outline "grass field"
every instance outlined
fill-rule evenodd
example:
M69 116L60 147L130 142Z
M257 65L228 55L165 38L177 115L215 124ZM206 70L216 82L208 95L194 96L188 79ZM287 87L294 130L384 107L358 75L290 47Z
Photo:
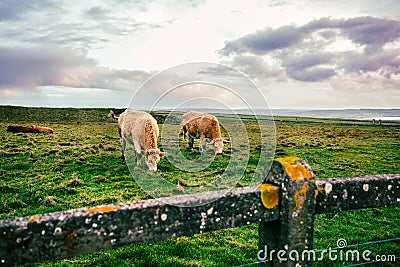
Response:
M82 115L75 109L53 109L1 107L0 124L0 219L4 219L89 206L145 199L150 197L133 179L125 163L120 158L121 152L116 122L106 118L108 109L86 109ZM290 120L276 121L276 157L297 156L306 160L315 172L318 179L376 174L400 173L400 126L386 124L380 125L342 121L307 119ZM168 240L155 243L139 245L85 255L73 258L42 263L37 266L230 266L250 263L257 261L257 224L245 227ZM349 244L400 237L400 207L392 208L372 209L320 215L316 216L314 244L316 249L335 247L338 238L345 238ZM222 155L218 155L212 164L201 174L187 173L173 167L165 157L160 161L158 174L173 183L197 186L221 174L227 166L231 154L227 146ZM255 172L259 150L257 131L252 130L256 123L246 117L245 126L251 139L249 163L237 186L247 186ZM5 131L10 124L27 125L36 124L53 128L54 134L12 134ZM386 254L400 255L400 241L370 246L359 248L373 250L373 255ZM326 260L313 266L342 266L340 261L333 262ZM200 152L181 150L187 158L200 157ZM380 263L374 266L395 266L395 264Z

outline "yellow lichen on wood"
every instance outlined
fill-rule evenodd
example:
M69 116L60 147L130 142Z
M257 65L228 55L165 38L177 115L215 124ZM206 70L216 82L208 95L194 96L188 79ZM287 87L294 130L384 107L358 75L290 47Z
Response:
M320 193L324 192L324 189L317 183L315 183L316 187L315 192L315 197L317 197L320 192L322 192Z
M28 223L35 222L33 221L38 221L39 220L39 216L37 215L33 215L35 216L31 216L28 220Z
M284 158L278 158L274 160L278 162L283 166L285 172L289 175L292 180L299 180L302 178L306 178L308 179L312 177L311 173L307 170L305 166L300 163L300 159L294 156L290 157Z
M276 207L276 206L279 202L279 192L277 187L272 185L266 184L259 184L258 187L261 191L261 199L264 206L269 209Z
M94 212L109 212L117 210L121 207L119 206L95 206L97 207L92 207L87 209L86 211L91 213Z

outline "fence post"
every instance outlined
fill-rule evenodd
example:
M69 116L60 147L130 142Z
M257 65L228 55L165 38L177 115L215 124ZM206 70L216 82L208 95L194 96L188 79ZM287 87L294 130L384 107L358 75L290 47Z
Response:
M296 157L290 157L286 158L278 158L273 161L270 169L264 170L263 177L263 182L259 187L261 190L261 198L265 207L269 209L279 204L279 219L274 221L268 221L261 219L259 226L259 250L258 254L259 266L291 266L296 267L312 265L312 261L315 256L313 250L313 237L316 189L313 172L306 162Z

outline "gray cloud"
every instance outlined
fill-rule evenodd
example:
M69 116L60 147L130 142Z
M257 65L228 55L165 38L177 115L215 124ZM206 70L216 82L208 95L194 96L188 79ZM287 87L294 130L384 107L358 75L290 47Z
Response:
M400 74L400 49L394 49L392 50L388 50L372 55L367 56L363 54L353 52L349 52L343 53L342 58L340 65L346 72L356 72L354 71L370 72L377 71L383 68L390 68L394 74Z
M0 21L12 21L19 20L24 18L31 13L39 11L43 12L44 10L51 9L58 9L54 1L48 0L31 0L27 1L11 0L2 0L0 3Z
M330 53L312 53L314 54L292 55L292 54L283 58L282 60L283 62L282 66L293 69L301 69L311 67L317 65L323 64L327 64L332 62L334 58L334 55Z
M246 52L249 52L253 54L260 55L265 54L273 50L285 48L296 44L300 42L304 37L306 33L292 26L285 26L275 29L270 29L270 28L251 34L246 35L236 40L231 41L227 42L222 50L220 50L220 53L225 55L238 54Z
M237 54L248 52L258 55L266 54L274 50L289 48L302 42L305 37L311 37L310 34L319 30L336 29L340 30L343 35L347 37L355 43L362 45L377 47L381 47L385 44L391 42L400 37L400 21L370 17L359 17L350 19L336 19L324 18L313 21L303 26L296 27L294 26L283 26L276 29L269 28L255 33L246 35L238 39L226 42L225 45L219 52L224 55ZM325 38L335 37L331 34L327 35L325 30Z
M235 70L225 66L221 65L218 65L214 67L206 67L202 68L199 72L200 75L210 75L214 76L231 77L237 77L238 75L238 74Z
M395 83L385 82L385 84L397 84L398 76L400 72L400 50L391 48L400 38L400 21L370 17L356 17L358 18L342 19L323 18L312 21L302 26L283 26L276 29L267 29L246 35L238 39L226 42L224 47L218 52L222 55L231 56L231 64L251 74L268 76L275 71L284 71L288 77L298 81L317 82L335 78L335 87L339 88L340 80L355 76L344 74L353 73L358 76L357 80L360 88L364 84L366 76L360 74L367 73L385 79L397 79ZM354 51L334 50L328 46L338 40L346 40L363 49ZM269 58L272 63L266 68L264 58Z
M0 34L3 46L5 44L15 47L48 46L61 46L85 48L87 49L98 43L107 42L106 36L100 36L95 34L93 30L94 25L89 25L76 19L68 19L70 10L66 9L62 2L52 2L47 0L43 1L38 0L30 1L15 1L7 0L1 2L0 10L5 9L5 10L12 9L13 11L8 20L1 21L2 27ZM14 6L14 2L18 2Z
M148 10L150 4L154 2L154 0L113 0L113 1L116 5L125 9L135 9L139 11L143 12Z
M252 76L273 77L277 78L283 74L280 70L275 68L269 64L265 62L262 58L258 56L254 56L238 55L233 58L232 64L239 67L241 71L248 74Z
M145 3L139 2L140 3L130 2L126 3L118 1L116 7L107 8L102 6L94 6L84 11L84 17L88 18L97 23L89 28L88 27L88 32L93 31L100 32L104 32L108 34L115 35L126 35L135 32L147 29L156 28L162 27L162 25L154 23L138 22L134 18L130 17L120 17L121 9L125 9L128 4L132 5L132 9L134 5L137 9L136 3L140 6L149 3Z
M331 64L334 59L334 55L330 53L314 53L316 54L294 55L290 55L286 57L282 58L282 65L286 70L287 75L292 78L301 81L311 82L322 81L327 79L335 75L336 71L331 67L318 67L318 65L322 65Z
M330 68L312 67L312 68L303 69L299 70L295 69L287 69L287 74L292 78L300 81L309 82L316 82L326 80L336 74L335 70L334 70Z
M16 47L39 46L58 46L89 49L96 48L103 45L113 39L116 35L124 36L146 30L162 27L162 23L153 23L145 21L138 21L136 17L130 15L126 10L136 10L147 9L151 2L138 0L134 1L115 0L115 2L105 2L92 6L88 6L84 4L75 6L83 8L72 8L63 2L47 0L18 1L6 0L0 2L0 38L3 44L7 44Z
M313 21L299 28L309 33L322 29L339 29L341 33L355 43L362 45L366 45L366 49L380 49L384 45L391 42L400 37L400 21L378 18L368 16L366 17L359 17L347 19L334 19L324 18Z
M102 20L108 17L108 13L106 9L102 7L98 6L95 6L85 11L84 12L87 17L91 19L100 20Z
M134 70L115 70L98 66L94 60L89 58L85 54L69 49L40 48L28 49L10 49L4 48L0 50L0 89L21 88L34 88L38 86L55 86L103 88L115 90L131 90L134 84L144 81L150 74L144 71Z
M22 30L19 36L19 40L24 44L35 44L41 46L73 47L80 48L88 49L98 44L109 42L108 36L102 35L97 34L94 27L87 27L84 25L77 23L59 23L61 24L50 25L44 30L39 32ZM29 34L25 34L25 32L29 32Z
M343 30L348 37L353 41L357 43L380 48L387 43L393 42L396 39L400 37L400 22L393 20L382 19L370 17L361 17L347 20L341 24Z

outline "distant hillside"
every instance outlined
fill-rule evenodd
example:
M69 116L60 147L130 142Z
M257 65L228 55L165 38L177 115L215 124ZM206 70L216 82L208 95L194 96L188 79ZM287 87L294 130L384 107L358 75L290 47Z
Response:
M0 106L0 121L25 121L40 122L44 121L49 122L108 122L112 119L107 118L110 108L54 108L30 107L8 106ZM125 109L113 109L117 115Z
M0 121L16 121L39 122L112 122L113 120L107 117L110 109L114 111L117 117L126 109L105 108L54 108L32 107L8 106L0 106ZM167 117L168 113L158 112L151 112L151 113L158 123L163 123ZM180 123L180 120L173 116L169 118L171 123Z
M54 108L32 107L8 106L0 106L0 121L23 121L40 122L44 121L49 122L108 122L113 121L107 117L110 109L114 111L117 116L126 109L106 108ZM400 121L400 109L354 109L332 110L315 110L293 109L272 109L271 112L276 117L297 117L320 118L346 119L365 120L380 119L385 120ZM231 114L232 110L206 108L201 109L192 109L194 110L217 114ZM169 113L169 111L161 111L151 112L159 124L163 123ZM241 109L237 109L233 112L245 115L250 114L248 110ZM257 114L267 114L271 111L256 109L253 111ZM170 123L179 123L179 116L172 116ZM183 112L188 111L183 109L175 111Z

